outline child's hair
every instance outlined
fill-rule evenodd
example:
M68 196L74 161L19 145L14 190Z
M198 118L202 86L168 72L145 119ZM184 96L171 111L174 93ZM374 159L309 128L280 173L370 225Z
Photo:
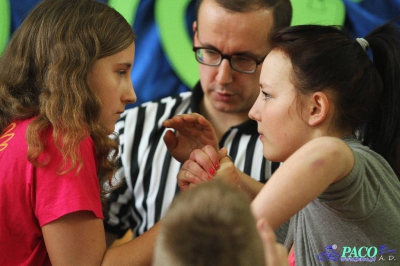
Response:
M263 245L256 227L256 223L250 209L250 201L248 197L234 187L221 181L209 181L183 192L176 197L162 221L159 235L157 240L154 259L154 266L183 266L188 265L207 266L211 265L218 266L252 266L265 265Z
M27 132L28 152L28 159L38 167L44 164L37 159L46 146L43 136L45 131L52 128L55 142L65 159L64 165L60 167L60 174L78 167L78 171L83 163L80 156L78 146L83 139L90 135L94 141L98 163L99 179L110 179L115 167L115 156L117 152L117 143L111 139L100 119L101 104L98 98L88 85L87 74L96 60L115 54L129 47L134 41L135 36L131 27L117 11L106 5L93 0L43 0L30 13L13 35L0 61L0 133L13 119L25 119L38 116L30 125ZM114 152L114 158L108 157Z
M387 160L399 177L400 171L400 162L399 158L400 140L400 48L399 33L392 21L376 29L361 40L352 39L348 34L336 27L309 25L296 26L285 29L277 33L273 38L273 48L278 49L286 54L289 58L293 67L292 81L296 88L299 99L304 95L325 89L331 93L336 109L334 121L336 127L342 129L350 129L359 134L364 143L381 155ZM367 53L368 45L372 53L373 61L371 61Z

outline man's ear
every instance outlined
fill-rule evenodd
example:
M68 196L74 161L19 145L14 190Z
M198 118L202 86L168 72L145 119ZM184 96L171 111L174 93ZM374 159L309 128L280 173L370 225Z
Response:
M194 34L193 35L193 45L196 46L197 44L197 40L196 42L197 36L196 37L197 25L197 21L194 21L192 25L192 29Z
M197 21L194 21L192 25L192 28L193 32L196 32L197 28Z
M329 99L326 93L320 91L313 93L310 97L310 99L308 109L308 121L309 125L314 126L315 126L323 122L326 118L328 114L330 105Z

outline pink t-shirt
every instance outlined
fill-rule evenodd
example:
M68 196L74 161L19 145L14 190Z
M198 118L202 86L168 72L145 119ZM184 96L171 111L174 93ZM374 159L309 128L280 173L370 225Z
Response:
M288 260L289 266L294 266L296 265L295 262L294 248L293 251L290 252L288 258Z
M41 227L69 213L85 210L93 212L96 217L103 219L99 185L97 177L97 170L93 140L89 137L82 141L80 145L81 156L84 162L80 172L76 174L76 169L63 175L56 174L62 162L61 153L56 149L51 136L51 129L46 133L47 149L41 154L40 159L48 159L49 163L44 167L34 167L27 159L26 131L29 124L34 118L22 121L14 121L0 135L0 238L0 265L50 265L49 259L42 234Z

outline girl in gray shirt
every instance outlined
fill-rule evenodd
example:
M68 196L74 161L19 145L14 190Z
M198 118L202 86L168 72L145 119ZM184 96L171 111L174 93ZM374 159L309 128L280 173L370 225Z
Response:
M223 178L249 193L253 197L252 210L257 219L265 219L275 230L290 218L290 228L286 243L290 250L289 258L291 265L349 265L371 263L394 265L400 261L400 207L399 157L400 145L400 47L399 32L390 21L373 31L364 38L353 39L339 28L330 26L305 25L290 27L275 34L272 40L272 49L264 61L260 78L260 94L249 113L249 117L257 121L260 140L263 144L263 155L269 160L283 163L264 186L258 184L237 169L226 155L226 149L216 150L210 146L192 152L190 159L183 166L178 175L178 183L187 187L191 183L200 183L211 178ZM209 174L211 168L218 171L214 174Z

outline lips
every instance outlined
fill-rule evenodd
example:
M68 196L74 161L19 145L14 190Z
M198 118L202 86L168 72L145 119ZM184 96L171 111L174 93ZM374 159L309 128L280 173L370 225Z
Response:
M214 92L218 94L225 95L229 95L227 96L231 95L235 94L228 89L224 88L223 89L219 88L218 89L214 89Z
M234 94L223 92L219 92L215 91L215 96L217 100L222 101L229 101L234 95Z

